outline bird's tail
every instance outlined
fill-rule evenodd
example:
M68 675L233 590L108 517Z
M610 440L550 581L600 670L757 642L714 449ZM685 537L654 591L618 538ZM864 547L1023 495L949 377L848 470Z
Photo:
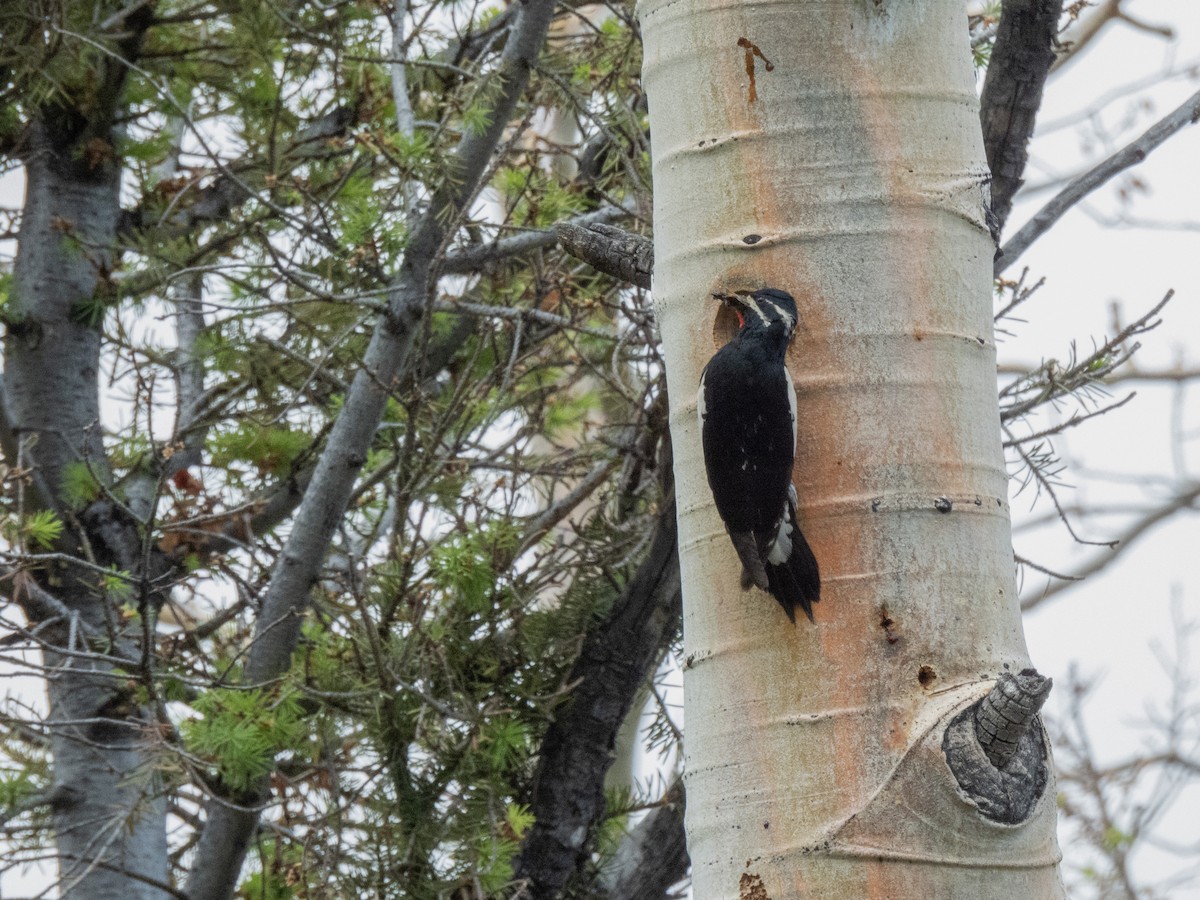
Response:
M769 592L779 601L790 621L795 622L795 610L798 605L810 621L813 621L812 604L820 600L820 578L817 560L797 524L795 516L795 494L793 489L790 494L786 512L786 521L780 531L787 538L790 545L786 554L772 553L768 556L765 567Z

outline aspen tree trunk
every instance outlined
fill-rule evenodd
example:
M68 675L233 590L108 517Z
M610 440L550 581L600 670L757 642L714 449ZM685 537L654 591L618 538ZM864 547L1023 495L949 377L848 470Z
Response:
M1010 787L1021 802L1002 810L982 791L963 786L948 762L949 724L985 696L1000 676L1030 667L1017 606L1005 473L1001 454L990 300L993 246L983 217L987 176L963 9L959 0L799 0L789 3L644 0L641 5L655 181L655 291L670 387L685 608L687 830L696 898L1044 898L1061 896L1049 749L1036 719L1023 738L1022 763L982 773ZM801 322L788 359L798 392L797 486L802 526L820 562L824 584L815 624L790 625L771 596L738 588L739 563L717 515L704 473L694 399L700 369L730 334L709 293L765 285L796 295Z

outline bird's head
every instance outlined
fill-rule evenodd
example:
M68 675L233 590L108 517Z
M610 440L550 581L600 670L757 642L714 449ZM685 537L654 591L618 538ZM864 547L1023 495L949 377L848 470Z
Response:
M746 330L766 329L781 326L785 334L790 337L796 327L798 315L795 299L788 292L774 288L762 288L754 291L743 290L732 293L723 293L715 292L712 296L728 306L737 316L740 328Z

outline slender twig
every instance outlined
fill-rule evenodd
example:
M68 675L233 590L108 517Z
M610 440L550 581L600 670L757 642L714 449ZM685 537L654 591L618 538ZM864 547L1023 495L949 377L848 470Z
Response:
M594 467L568 494L552 504L529 523L524 538L517 551L518 556L537 543L552 528L591 495L606 479L608 475L621 461L620 454L612 454Z
M1132 365L1121 371L1108 374L1102 379L1102 383L1109 386L1134 382L1161 383L1170 383L1179 384L1200 379L1200 368L1178 366L1164 369L1143 369ZM1000 376L1025 376L1035 367L1031 364L1019 363L1007 363L998 367L997 371Z
M994 265L994 274L998 277L1013 263L1070 208L1122 171L1144 161L1151 152L1176 133L1200 119L1200 92L1196 92L1172 112L1153 125L1137 139L1072 182L1049 202L1002 247Z
M462 313L484 317L491 317L515 321L530 321L562 329L572 330L608 341L617 341L617 334L612 331L593 328L578 324L569 318L538 309L523 307L510 307L481 304L457 300L436 301L432 306L436 311Z
M1185 510L1195 510L1200 499L1200 483L1192 483L1168 502L1152 510L1136 521L1116 538L1111 545L1111 552L1096 555L1067 576L1052 573L1056 578L1063 579L1060 583L1053 584L1035 594L1031 593L1021 598L1021 608L1025 611L1033 609L1072 587L1078 582L1107 568L1126 550L1153 527Z
M1047 437L1059 434L1092 418L1103 415L1124 406L1136 396L1136 392L1131 393L1121 400L1083 414L1075 413L1066 421L1058 423L1047 428L1021 437L1014 437L1004 441L1003 447L1010 448Z
M1071 575L1058 572L1038 564L1019 554L1014 554L1014 558L1017 563L1032 569L1053 578L1068 582L1080 580L1076 577Z

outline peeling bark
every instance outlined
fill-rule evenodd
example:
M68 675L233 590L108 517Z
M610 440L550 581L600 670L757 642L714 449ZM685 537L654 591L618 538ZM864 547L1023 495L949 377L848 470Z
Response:
M645 289L650 289L653 270L654 254L653 242L647 238L629 232L619 228L601 223L585 225L562 223L555 230L560 244L568 253L590 264L599 271Z

